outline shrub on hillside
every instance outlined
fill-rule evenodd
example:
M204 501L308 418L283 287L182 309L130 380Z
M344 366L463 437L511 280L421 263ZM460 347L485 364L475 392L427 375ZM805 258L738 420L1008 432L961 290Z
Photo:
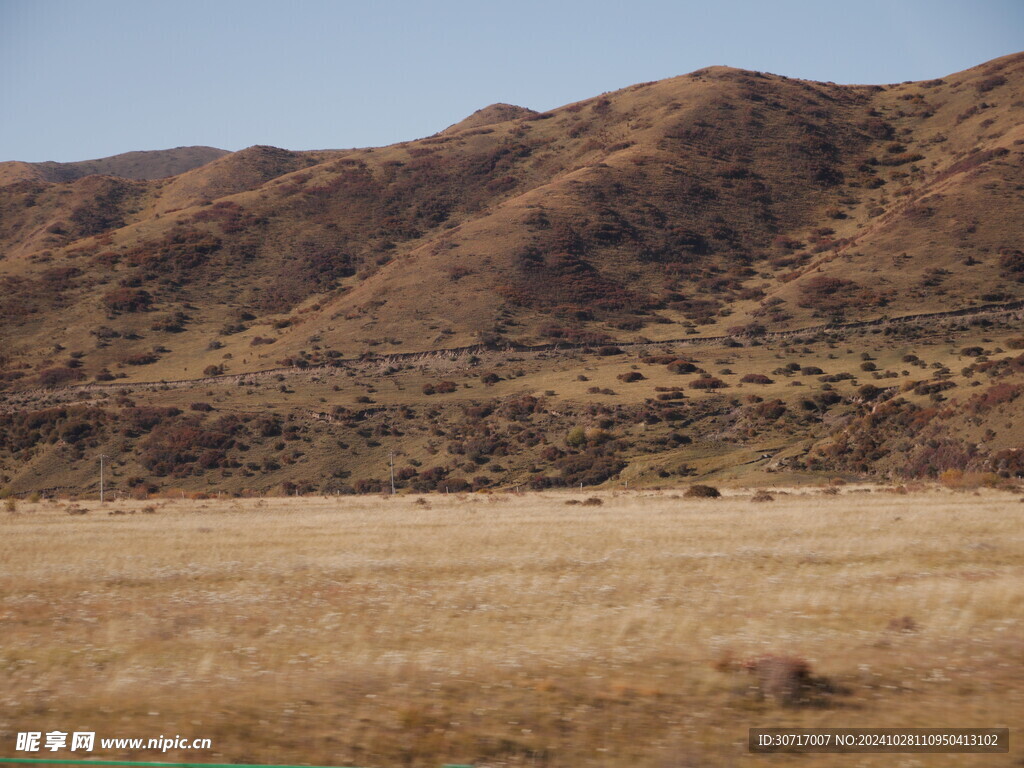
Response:
M189 316L179 311L158 319L151 324L150 329L154 331L177 333L184 331L186 323L190 320Z
M712 486L700 484L696 484L687 489L684 495L687 498L718 498L722 495L719 490Z
M161 424L153 428L149 437L142 443L141 464L157 476L173 475L183 477L198 469L198 473L219 465L225 456L224 452L235 444L229 429L224 429L218 424L211 428L201 425L196 419L185 422Z
M126 425L126 434L130 437L136 437L143 433L148 432L161 423L179 416L182 412L176 407L166 407L144 406L125 408L121 413Z
M786 413L787 408L784 402L779 399L774 399L751 405L745 410L745 414L750 418L768 422L773 422L777 420Z
M585 453L565 456L555 462L555 466L560 472L560 477L553 479L557 485L577 486L581 484L585 486L598 485L613 477L626 467L626 462L612 456L601 455L600 449L591 449Z
M866 384L857 389L857 396L865 402L870 402L877 398L883 391L883 390L876 386L871 384Z
M705 376L699 379L694 380L689 383L689 387L696 389L704 389L708 390L713 389L717 389L727 387L727 383L716 377Z
M1024 450L1017 448L1006 449L993 454L990 460L992 466L1001 477L1012 477L1017 478L1024 477Z
M567 446L577 448L583 445L586 441L586 432L584 427L580 426L576 426L567 433L565 440Z
M140 312L149 308L153 301L151 294L144 290L137 288L122 287L107 293L103 298L103 303L111 313L126 312Z
M519 397L506 399L502 401L495 411L496 415L511 421L526 421L535 413L544 411L541 399L531 395L524 395Z
M123 357L120 362L125 365L138 366L153 364L159 360L159 356L152 352L145 352Z
M632 371L618 374L617 379L625 383L630 383L643 380L646 378L639 371Z
M857 303L866 301L863 290L856 282L826 275L816 275L800 285L801 294L799 306L825 312L841 312Z
M728 333L735 336L763 336L767 331L766 327L762 324L758 323L750 323L746 324L734 326L728 328Z
M465 492L471 490L471 483L465 479L460 477L450 477L443 481L444 487L437 490L444 490L445 492L456 493Z
M1016 249L1002 248L1000 251L1000 258L999 263L1003 277L1020 282L1024 282L1024 251Z
M693 373L698 371L698 367L690 361L682 360L672 360L667 366L667 370L671 373L676 374L684 374Z
M422 390L423 394L428 395L450 393L456 391L458 387L455 382L444 380L431 385L430 383L423 385Z
M56 367L43 370L39 372L38 377L39 384L44 387L53 387L62 386L74 381L84 379L85 375L79 369L68 367Z
M1007 81L1005 76L996 74L983 79L976 83L975 87L979 94L988 92L999 86L1004 85Z
M360 494L381 493L384 488L384 481L377 479L359 479L354 483L353 487L356 494Z

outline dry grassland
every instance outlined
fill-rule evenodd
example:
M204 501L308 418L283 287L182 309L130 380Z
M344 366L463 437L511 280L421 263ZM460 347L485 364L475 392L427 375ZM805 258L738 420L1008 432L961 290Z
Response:
M1024 505L1011 493L930 491L906 495L847 488L838 496L798 490L763 504L738 491L718 500L689 500L668 492L605 493L602 505L566 505L587 497L569 493L134 502L88 506L88 514L68 515L66 504L19 504L15 513L0 513L0 739L12 756L15 731L92 730L100 737L211 737L210 752L95 752L108 759L382 766L497 765L549 766L921 765L1021 765L1020 725L1024 714ZM1011 755L860 755L760 756L746 754L747 728L756 726L1010 726ZM743 667L766 654L801 657L827 679L796 703Z

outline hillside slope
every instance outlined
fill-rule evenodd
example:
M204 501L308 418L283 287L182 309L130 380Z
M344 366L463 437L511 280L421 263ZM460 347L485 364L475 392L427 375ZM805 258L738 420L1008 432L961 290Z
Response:
M241 419L262 411L302 423L312 413L343 413L320 447L422 430L415 451L424 466L451 435L492 431L517 458L501 465L494 482L521 482L581 453L604 469L584 475L597 483L624 472L649 481L677 465L719 475L764 441L786 447L786 471L937 474L953 459L884 460L904 445L896 426L873 448L860 423L928 423L928 444L954 439L965 467L983 471L1017 438L995 419L1016 420L1016 399L972 417L940 408L947 386L980 386L995 374L966 370L975 363L999 362L1011 388L1022 374L1011 358L1024 290L1024 209L1024 55L1018 53L938 80L886 86L840 86L720 67L631 87L543 113L495 104L429 138L379 148L304 152L252 146L166 179L144 180L92 175L60 183L14 172L0 187L0 380L8 414L91 402L95 446L121 432L136 391L148 392L144 408L178 408L171 421L214 418L180 412L214 393ZM65 472L67 447L40 448L27 421L3 463L22 486ZM642 423L663 433L564 448L564 433L581 420L593 426ZM508 376L522 347L559 344L589 348L574 364L540 357L535 368ZM464 359L450 379L432 373L430 352L460 348L489 349L489 372ZM325 470L320 459L293 457L283 470L276 449L256 462L267 482ZM128 425L126 435L138 476L182 473L177 463L146 462L146 429ZM346 477L379 480L377 450L351 455ZM920 345L943 345L930 379L915 378L904 358L928 359ZM645 373L640 356L660 355L678 369L663 382ZM375 376L391 376L386 406L363 409ZM468 390L450 409L433 406L440 382ZM933 317L931 334L883 321L910 315ZM749 397L781 402L788 417L762 424L761 406ZM198 380L173 397L133 383ZM332 389L289 373L328 364ZM676 420L695 427L693 450L672 443ZM606 351L619 368L598 365L611 380L582 385ZM245 375L277 368L269 390L262 391ZM644 343L624 369L614 344ZM686 363L685 339L703 339L707 352ZM465 414L478 407L505 414L496 425ZM897 406L905 384L924 416ZM80 424L78 417L49 413L39 423ZM782 360L802 359L796 370L762 356L759 347ZM864 383L887 391L882 401L859 392ZM222 387L247 387L252 396L229 397ZM519 436L524 420L538 424L524 444ZM794 375L802 369L821 371L814 380ZM109 389L64 389L94 382ZM963 321L935 314L964 311Z
M82 354L82 370L90 375L159 346L157 375L220 363L225 352L203 353L228 328L238 332L220 340L235 358L257 338L275 340L275 359L311 353L309 338L346 356L376 349L421 350L502 339L667 338L746 327L781 328L821 318L852 318L1023 297L1019 251L1024 57L1014 55L941 80L892 86L836 86L718 67L655 83L643 84L541 114L497 104L434 137L378 149L301 153L256 146L159 182L90 177L62 183L23 179L0 188L0 276L6 290L0 305L1 332L21 342L7 357L45 368L52 339ZM91 348L100 325L121 333L117 353ZM230 363L233 371L266 366L265 354ZM173 331L152 331L155 318L186 317ZM302 323L284 320L299 309Z

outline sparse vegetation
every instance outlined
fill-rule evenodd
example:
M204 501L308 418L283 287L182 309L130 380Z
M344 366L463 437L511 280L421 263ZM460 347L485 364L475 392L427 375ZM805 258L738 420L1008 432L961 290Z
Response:
M1013 57L957 76L888 88L812 84L729 69L627 89L538 115L509 106L483 111L495 119L401 145L362 150L297 152L254 146L173 181L56 177L49 171L32 183L0 184L1 246L12 258L0 260L0 337L18 340L0 353L1 421L13 431L0 437L0 476L20 493L59 485L94 494L88 462L116 445L134 494L182 486L190 492L280 493L286 484L327 492L375 491L383 475L382 453L405 453L412 475L398 482L436 492L465 482L473 490L634 482L645 488L683 477L717 483L731 471L766 483L793 474L814 483L820 473L934 479L947 469L995 473L1004 483L1019 477L1018 399L1008 394L1024 382L1010 312L1024 296L1014 197L989 192L1021 185L1017 145L1007 138L1020 77ZM230 437L224 444L151 455L172 425ZM177 408L180 414L143 430L130 412L137 408ZM277 441L250 426L266 416L281 426ZM82 406L100 418L51 414ZM780 458L755 458L769 444ZM683 424L691 443L673 439ZM242 425L223 429L227 413Z

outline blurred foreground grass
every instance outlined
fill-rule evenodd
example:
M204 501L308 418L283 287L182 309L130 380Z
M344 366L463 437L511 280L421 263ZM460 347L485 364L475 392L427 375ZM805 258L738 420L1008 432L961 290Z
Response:
M177 761L435 767L447 762L499 766L724 766L761 764L828 765L1020 765L1024 694L1024 507L1013 494L936 491L897 495L877 489L847 489L838 496L796 490L763 504L738 491L716 500L690 500L668 492L256 499L85 504L88 514L68 515L66 503L19 504L17 513L0 513L0 754L13 757L17 731L96 731L97 738L171 736L213 739L210 752L95 751L94 758ZM1010 726L1011 755L859 755L759 756L746 754L747 728L755 726ZM815 684L763 674L767 655L806 661ZM82 758L81 753L43 752L29 757ZM604 503L566 505L591 495Z

